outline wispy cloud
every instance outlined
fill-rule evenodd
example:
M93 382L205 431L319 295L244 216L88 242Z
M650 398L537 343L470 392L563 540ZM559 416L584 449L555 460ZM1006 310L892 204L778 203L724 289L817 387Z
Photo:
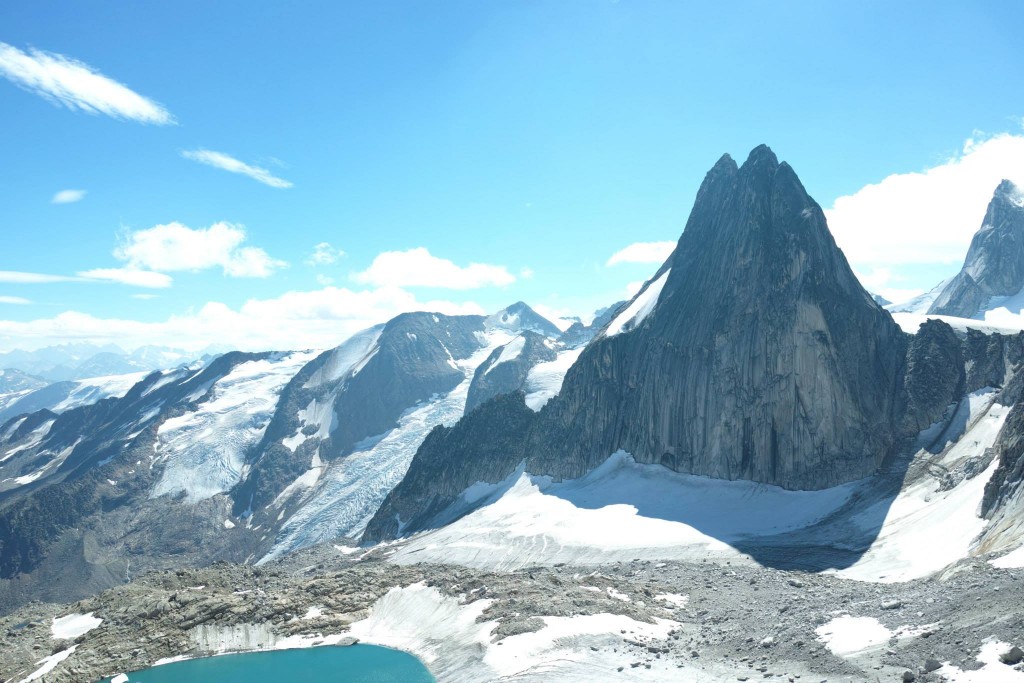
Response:
M100 268L79 272L79 276L86 279L108 281L132 286L148 288L165 288L171 286L173 279L169 276L162 273L132 268Z
M27 52L5 43L0 43L0 74L24 89L70 109L91 114L103 114L116 118L136 121L142 123L163 125L173 123L175 119L162 105L135 92L124 85L105 76L88 65L66 56L30 48Z
M87 190L73 189L66 189L57 192L51 199L51 203L56 204L65 204L77 202L83 199L87 193Z
M131 295L132 298L142 300L150 300L158 298L158 295L149 293L136 293Z
M460 290L473 289L489 286L506 286L515 282L516 277L509 272L505 266L475 263L462 267L449 260L433 256L426 248L420 247L404 251L390 251L379 254L365 271L353 274L352 278L357 282L382 286L407 287L431 287Z
M0 283L25 284L33 284L111 282L149 288L161 288L169 286L172 281L170 277L161 273L154 272L132 268L102 268L82 271L73 276L17 271L0 271Z
M25 305L32 303L30 300L22 297L14 296L0 296L0 304Z
M658 242L636 242L614 253L608 260L606 264L608 266L624 263L651 264L662 264L672 252L676 245L674 241L660 241Z
M291 188L293 183L273 175L270 171L264 168L248 164L225 153L204 149L185 150L180 153L184 158L233 173L244 175L272 187L283 189Z
M356 289L327 287L312 291L291 291L270 299L251 299L237 308L218 302L209 302L193 310L156 322L111 318L99 318L78 311L66 311L54 317L25 321L0 319L0 352L15 348L32 349L73 340L87 340L99 343L114 342L129 349L148 344L166 344L172 338L176 346L193 350L203 349L214 343L244 350L331 348L357 331L388 320L400 313L412 311L433 311L450 315L481 314L485 312L477 303L440 300L421 300L408 291L396 288Z
M29 284L38 284L62 282L72 282L80 280L80 278L58 275L38 273L18 271L0 271L0 283Z
M127 233L122 244L114 252L114 257L127 263L127 268L137 271L155 271L159 273L178 271L198 271L220 266L226 275L234 277L267 277L276 269L286 266L285 262L272 258L261 248L243 245L247 237L244 226L219 221L208 228L194 229L177 222L155 226L151 228Z
M313 253L307 258L306 263L313 266L329 265L334 263L340 258L345 256L345 251L334 248L329 242L322 242L315 245Z

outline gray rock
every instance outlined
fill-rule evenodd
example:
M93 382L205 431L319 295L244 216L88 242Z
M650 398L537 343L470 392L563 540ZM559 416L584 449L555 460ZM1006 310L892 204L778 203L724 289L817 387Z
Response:
M991 297L1014 295L1024 287L1024 193L1010 181L1004 179L997 188L989 205L981 227L973 238L962 270L941 292L930 307L929 313L969 318L976 317Z
M1000 652L999 658L1002 663L1012 666L1024 661L1024 650L1017 646L1013 646L1001 653Z

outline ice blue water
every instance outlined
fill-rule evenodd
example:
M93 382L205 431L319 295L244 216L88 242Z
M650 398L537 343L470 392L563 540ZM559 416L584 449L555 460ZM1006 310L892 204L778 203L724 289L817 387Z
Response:
M376 646L358 644L346 647L322 647L236 654L190 660L168 664L128 674L128 681L132 683L286 683L293 681L314 681L318 683L434 683L435 679L418 659L408 653Z

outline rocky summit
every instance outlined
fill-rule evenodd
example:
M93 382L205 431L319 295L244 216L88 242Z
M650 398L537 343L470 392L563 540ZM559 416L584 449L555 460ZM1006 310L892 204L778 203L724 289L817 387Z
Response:
M974 318L986 308L994 297L1008 297L1016 294L1024 289L1024 192L1009 180L1003 180L996 189L987 209L982 225L972 239L962 270L942 288L929 309L928 313L966 318Z
M822 210L806 192L793 169L763 145L753 150L741 167L724 155L705 177L686 226L672 255L631 301L617 310L567 373L560 393L536 417L504 400L508 413L478 409L463 421L487 421L487 430L515 446L501 454L488 455L493 445L446 436L441 451L428 439L414 460L407 480L394 490L367 530L367 541L394 535L399 517L408 530L426 521L413 500L431 500L431 510L477 481L500 482L524 462L528 472L572 479L591 471L616 451L625 450L638 462L664 465L674 471L730 480L753 480L792 489L820 489L867 477L902 447L902 441L939 416L961 387L951 385L928 395L917 384L934 382L930 366L946 364L954 375L962 364L960 357L909 361L910 339L861 286L829 232ZM418 472L450 472L455 481ZM412 481L429 482L427 491L415 490ZM468 426L455 428L470 436L478 431Z

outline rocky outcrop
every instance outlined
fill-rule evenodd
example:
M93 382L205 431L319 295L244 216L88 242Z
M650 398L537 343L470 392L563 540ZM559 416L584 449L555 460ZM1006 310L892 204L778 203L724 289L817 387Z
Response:
M472 478L460 474L486 445L449 440L443 453L462 462L445 465L445 476L457 477L453 485L439 473L421 478L426 490L416 494L436 508L440 503L432 494L439 486L454 492L476 481L500 482L525 459L529 472L563 478L580 477L621 448L642 463L659 463L678 471L728 479L747 479L797 489L817 489L857 479L872 473L906 436L904 388L908 338L860 285L828 231L822 210L807 194L791 168L764 146L755 149L741 168L726 155L708 172L675 252L628 306L621 307L567 373L561 390L522 434L503 436L512 445L500 462L492 461L485 474L476 467ZM913 423L934 412L932 390L910 382L923 406ZM963 381L957 376L942 380L941 403ZM367 529L367 540L380 539L383 528L377 519ZM414 461L437 458L424 444ZM487 403L462 421L481 420ZM467 424L461 432L468 435L477 431ZM394 490L393 498L414 486ZM413 524L407 510L402 523Z
M961 341L949 325L938 320L929 320L923 324L911 340L907 355L907 368L904 379L905 431L910 434L924 430L942 417L947 407L965 394L966 372Z
M466 407L467 413L489 399L501 394L508 394L522 389L532 368L540 362L553 361L557 356L555 343L548 338L529 331L525 331L507 344L495 350L476 370L468 392Z
M1024 288L1024 193L1010 181L1004 179L997 188L989 205L981 227L973 237L962 271L943 288L927 312L932 314L971 318L978 316L992 297L1015 295Z
M559 341L568 348L576 348L585 345L590 342L605 325L613 318L615 313L627 304L627 301L620 301L610 306L598 310L590 325L585 325L580 321L575 322L560 335Z
M523 437L537 421L537 415L525 405L523 393L518 392L498 396L482 404L451 428L436 426L421 445L406 475L396 488L391 491L369 524L363 536L364 541L376 541L395 537L424 529L459 496L468 485L477 482L498 482L505 478L524 458ZM510 456L521 460L510 461Z

